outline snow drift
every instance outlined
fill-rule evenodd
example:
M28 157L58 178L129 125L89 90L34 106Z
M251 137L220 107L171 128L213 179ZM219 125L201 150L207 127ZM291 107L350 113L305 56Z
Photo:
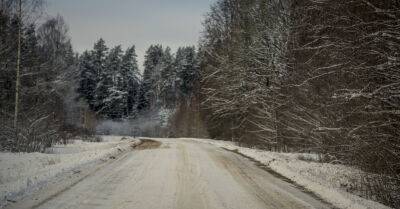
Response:
M0 208L5 205L9 201L13 201L46 185L46 183L64 173L80 169L82 167L97 163L103 161L108 160L111 156L115 156L130 148L133 143L139 143L139 140L117 136L103 136L103 142L98 143L84 142L80 140L74 140L73 144L55 146L47 150L47 153L0 153Z
M251 158L269 167L274 171L291 180L297 184L314 193L326 201L339 208L346 209L390 209L388 207L376 202L355 195L356 191L351 192L347 192L344 188L356 183L361 177L362 171L348 166L325 163L313 162L318 160L318 156L313 154L295 153L280 153L241 147L232 142L224 141L218 141L206 139L185 139L188 140L192 140L203 143L207 143L229 150L234 151Z

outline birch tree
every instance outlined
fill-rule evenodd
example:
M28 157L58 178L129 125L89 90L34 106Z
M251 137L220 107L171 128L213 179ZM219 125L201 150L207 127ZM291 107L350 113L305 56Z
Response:
M17 144L19 144L18 139L19 132L18 131L18 121L19 107L20 81L20 77L21 57L21 45L22 25L22 0L18 0L18 22L19 20L18 29L18 33L17 38L18 36L17 47L17 56L16 71L15 94L14 119L15 139L17 142Z
M59 21L48 20L40 27L36 29L31 18L37 15L30 14L40 1L21 1L18 7L10 3L10 8L16 8L22 13L9 12L2 14L2 26L7 30L1 31L2 45L5 49L0 57L2 75L0 77L1 82L6 87L2 93L2 101L0 105L2 124L0 130L1 148L13 151L40 151L63 138L66 114L64 106L66 89L70 89L72 84L70 75L74 68L74 54L65 30L61 30L66 26ZM49 37L58 37L61 39L54 39Z

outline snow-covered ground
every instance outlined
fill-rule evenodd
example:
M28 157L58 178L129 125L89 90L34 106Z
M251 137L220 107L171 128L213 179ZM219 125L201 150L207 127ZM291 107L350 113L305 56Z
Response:
M211 140L207 139L185 139L214 145L219 147L238 152L255 160L267 166L276 172L289 179L295 182L299 185L311 191L336 207L344 209L390 209L388 207L376 202L359 197L344 190L344 188L355 183L361 179L362 171L347 166L324 163L313 162L317 156L311 154L293 153L279 153L241 147L232 142ZM301 160L299 159L309 159L307 160Z
M11 205L6 209L93 209L151 209L202 209L206 208L219 209L225 208L234 209L331 209L332 207L273 175L264 171L258 167L250 160L209 144L177 139L155 139L163 143L159 146L149 146L152 141L144 141L144 145L132 152L128 152L117 159L108 163L81 179L77 183L62 189L55 189L51 186Z
M74 143L66 145L58 145L48 149L46 153L0 153L0 208L9 201L13 201L24 195L32 192L43 186L52 179L67 172L77 172L82 167L105 161L129 149L132 143L139 143L139 140L117 136L102 136L104 142L84 142L80 140L75 140Z
M207 204L217 204L235 196L227 194L227 190L243 193L241 185L248 185L248 175L255 177L258 171L245 163L234 163L240 158L236 158L219 149L211 149L216 146L240 153L264 164L276 172L302 186L338 208L349 209L389 209L386 206L360 197L345 191L350 185L358 183L363 173L356 169L341 165L317 162L318 155L294 153L279 153L241 147L231 142L219 141L204 139L158 139L165 144L161 149L143 151L134 154L123 151L131 149L132 144L138 144L139 140L117 136L103 136L103 142L93 143L76 140L72 144L55 146L47 150L46 154L42 153L0 153L0 208L8 202L12 202L43 187L54 181L58 183L67 177L67 173L84 172L89 166L111 165L107 160L123 153L132 154L127 157L120 157L121 161L113 161L115 165L102 169L100 177L95 175L70 192L81 189L85 190L94 185L101 187L109 187L114 180L122 189L114 191L116 198L106 204L113 204L121 199L120 195L124 193L123 199L139 205L142 196L158 198L165 195L164 202L171 203L173 208L174 198L187 200L212 190L218 190L218 201L215 195L208 194L213 201L208 199ZM249 188L252 192L260 190L261 194L268 193L265 198L272 198L279 180L275 178L252 179L260 184L268 182L265 187L256 186ZM176 196L174 189L176 189L177 176L186 183L177 187L185 191L180 195ZM180 171L188 169L187 178L181 173L176 174L176 167L180 164L190 167L182 167ZM108 185L98 182L103 174L112 182ZM300 195L299 192L290 193L290 188L285 186L282 194L295 195ZM70 200L62 199L70 193L59 197L62 204L71 204ZM235 198L224 203L236 206L244 202L235 202ZM138 202L130 201L138 192L143 194L137 197ZM131 190L136 184L137 190L133 196ZM282 204L286 204L285 199L276 197ZM244 175L235 171L245 171L250 173ZM85 202L88 197L84 196L79 200ZM106 188L103 192L100 188L99 193L110 192ZM165 182L168 173L171 179ZM198 188L199 181L204 187ZM115 178L109 178L108 175L115 175ZM235 178L227 176L230 172ZM181 208L185 208L185 204L181 203ZM203 182L214 182L207 185ZM201 173L193 175L194 171ZM164 190L159 190L161 184ZM94 203L99 199L93 198ZM277 184L272 188L270 184ZM132 175L136 178L127 178ZM150 204L145 201L143 205ZM164 170L155 171L159 168ZM220 180L210 181L217 178ZM140 178L136 180L138 174ZM187 186L193 184L197 186ZM223 188L220 192L218 188ZM217 173L222 175L213 175Z

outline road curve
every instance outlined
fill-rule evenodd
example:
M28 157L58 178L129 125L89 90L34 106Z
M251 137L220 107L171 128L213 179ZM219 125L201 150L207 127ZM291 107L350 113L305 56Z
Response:
M105 165L93 172L88 174L78 182L51 195L52 188L44 190L10 206L9 208L30 209L204 209L312 209L323 209L331 207L292 185L280 179L260 168L252 161L237 154L207 144L177 139L162 139L161 147L154 149L135 150L126 154L110 163Z

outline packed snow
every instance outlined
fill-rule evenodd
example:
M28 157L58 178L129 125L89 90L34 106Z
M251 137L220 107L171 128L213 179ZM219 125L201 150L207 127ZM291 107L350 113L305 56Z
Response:
M390 209L388 207L376 202L362 198L354 194L347 192L344 188L359 181L362 171L348 166L326 163L319 163L318 161L319 155L299 153L282 153L272 152L256 149L242 147L232 142L211 140L207 139L185 139L188 140L193 140L199 142L211 144L222 148L237 152L253 159L267 166L276 172L293 181L297 184L314 193L336 207L344 209Z
M10 205L9 209L95 209L181 209L201 209L206 208L221 209L225 208L234 209L331 209L330 205L324 203L286 182L260 169L249 160L227 151L222 150L212 145L177 139L155 139L163 143L158 147L148 146L151 141L144 141L144 145L136 151L127 153L122 157L105 165L66 190L59 190L55 193L38 192L26 199Z
M78 171L83 168L101 162L105 161L129 149L132 143L139 143L139 140L117 136L102 136L103 142L85 142L81 140L74 140L71 144L53 146L44 153L0 153L0 208L10 201L12 202L43 187L52 179L58 179L57 177L68 172ZM209 144L219 147L238 152L264 164L276 172L293 181L297 184L307 189L338 208L349 209L387 209L390 208L373 201L362 198L356 195L354 191L350 193L344 190L349 186L356 183L361 177L362 171L347 166L327 163L319 163L319 156L313 154L291 153L278 153L255 149L241 147L231 142L210 140L208 139L182 139L186 140Z
M0 208L10 201L12 202L21 197L34 191L43 186L52 179L67 172L72 172L86 166L108 160L110 157L115 156L129 149L132 143L139 143L139 140L118 136L102 136L102 142L84 142L81 140L73 140L71 144L54 146L46 151L46 153L0 153Z

